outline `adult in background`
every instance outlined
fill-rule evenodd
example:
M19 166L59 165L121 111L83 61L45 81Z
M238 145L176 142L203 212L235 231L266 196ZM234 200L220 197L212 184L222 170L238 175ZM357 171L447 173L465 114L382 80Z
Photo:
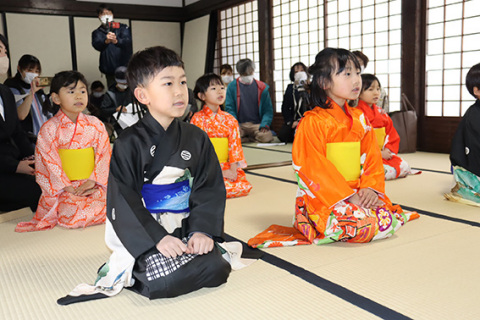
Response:
M18 117L20 120L22 128L27 134L30 140L34 143L41 127L53 114L44 110L42 105L46 98L46 96L39 84L38 78L41 73L41 65L38 58L29 54L25 54L19 59L17 67L17 72L15 76L6 80L4 84L9 87L15 97ZM59 110L51 110L55 112Z
M114 74L116 69L121 66L127 66L129 60L132 54L132 39L130 30L128 26L114 21L113 8L102 3L98 8L97 11L98 16L102 24L97 29L92 32L92 45L96 50L100 52L99 68L102 73L106 75L108 89L115 84Z
M228 85L226 95L225 110L236 118L239 123L240 131L242 142L251 142L255 141L263 143L268 143L273 141L273 136L270 127L273 117L273 108L269 92L269 86L264 82L254 79L254 75L255 67L253 61L247 58L239 60L236 65L236 69L240 76Z
M308 80L309 76L307 72L307 67L301 62L296 62L291 68L289 77L292 83L287 86L282 103L282 114L284 119L284 123L278 134L278 138L283 142L293 142L296 128L305 111L307 111L309 104L309 89Z
M36 211L39 198L41 194L41 188L35 183L33 163L34 147L29 141L21 126L18 116L14 96L11 91L7 86L0 84L0 190L0 211L10 211L26 207L30 207L32 211ZM0 34L0 74L2 75L7 73L9 66L9 59L7 55L7 41L5 37Z

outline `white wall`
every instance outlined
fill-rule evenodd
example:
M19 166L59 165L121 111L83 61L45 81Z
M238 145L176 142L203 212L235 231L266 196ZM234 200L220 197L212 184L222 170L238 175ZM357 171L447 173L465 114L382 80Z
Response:
M18 61L23 54L30 54L36 56L40 61L42 68L42 75L47 76L53 76L56 72L72 69L72 59L70 41L69 22L67 16L57 16L26 14L20 14L6 13L8 36L12 73L12 77L16 72Z
M206 58L208 37L209 15L190 21L185 24L182 58L185 64L188 87L193 89L197 79L204 74Z
M133 49L134 52L153 46L164 46L180 54L181 52L181 42L180 23L176 22L166 22L144 21L140 21L132 20L132 27Z

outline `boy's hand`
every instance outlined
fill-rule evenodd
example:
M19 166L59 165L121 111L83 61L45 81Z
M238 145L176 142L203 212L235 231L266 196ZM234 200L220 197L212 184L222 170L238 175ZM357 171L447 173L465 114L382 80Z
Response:
M157 250L165 256L165 257L170 258L174 258L178 256L180 256L184 253L187 252L187 246L179 239L175 237L168 235L167 235L158 242L156 246Z
M85 182L75 189L74 195L81 196L85 196L90 194L94 192L95 191L94 189L96 185L95 181L91 180L86 180Z
M390 160L392 158L393 154L388 148L385 148L385 149L381 151L382 157L382 158L386 160Z
M233 168L229 168L231 169L224 170L222 171L223 177L224 177L233 182L237 180L237 169L233 170Z
M197 232L192 235L187 244L187 249L186 253L203 255L208 253L213 250L214 242L211 238L202 233Z

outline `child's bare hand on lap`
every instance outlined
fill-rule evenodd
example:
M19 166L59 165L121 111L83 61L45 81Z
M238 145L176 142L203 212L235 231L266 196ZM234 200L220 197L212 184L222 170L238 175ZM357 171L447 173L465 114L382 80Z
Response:
M188 247L186 253L199 254L199 255L206 254L213 250L214 242L211 238L202 233L197 232L192 235L187 244Z
M78 196L85 196L91 194L95 191L94 189L96 185L96 182L92 180L86 180L85 182L75 189L75 190L74 194Z
M159 241L156 247L160 253L162 253L165 257L170 258L174 258L178 256L180 256L184 253L187 252L187 246L179 239L175 237L168 235L167 235Z

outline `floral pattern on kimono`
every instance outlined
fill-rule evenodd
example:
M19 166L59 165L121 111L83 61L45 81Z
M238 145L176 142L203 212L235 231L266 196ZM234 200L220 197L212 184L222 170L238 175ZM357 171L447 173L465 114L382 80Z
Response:
M357 108L361 110L369 121L373 128L385 128L385 139L382 150L387 148L394 154L390 160L382 159L383 161L386 181L387 180L403 177L412 173L410 167L406 161L397 155L399 149L400 137L393 125L393 121L383 109L374 104L370 107L367 103L362 100L359 100Z
M407 221L418 217L417 213L404 213L399 206L394 206L384 193L385 181L380 153L375 134L362 112L345 104L345 112L334 102L330 100L331 108L327 109L317 107L311 111L306 112L298 127L292 151L293 165L299 185L295 206L294 229L286 240L286 230L279 232L273 226L250 240L248 244L254 247L265 247L295 245L307 243L322 244L336 241L353 242L366 242L389 237ZM360 178L348 182L331 161L327 159L327 144L336 142L360 142L360 163L349 164L360 167ZM380 200L386 204L376 210L360 207L347 200L362 188L368 188L376 192ZM265 237L266 232L271 235ZM299 238L298 233L304 236Z
M252 187L252 185L247 181L245 173L242 169L247 166L244 156L240 138L238 122L233 116L219 109L217 113L214 113L211 109L206 106L194 115L191 120L191 123L197 126L206 132L210 138L228 138L228 162L220 163L222 171L229 169L232 163L237 163L237 177L236 181L231 181L224 177L224 181L227 193L227 198L238 197L248 195Z
M111 149L108 135L102 122L95 117L80 113L75 124L60 110L57 114L43 125L38 136L35 155L35 169L36 181L40 185L42 192L37 210L32 220L28 222L20 222L14 231L23 232L51 229L57 224L66 228L77 228L104 223L106 216L106 191L111 153ZM64 188L69 186L78 187L87 180L70 181L63 169L58 149L83 149L91 147L94 149L95 164L93 171L88 179L96 181L96 192L87 196L77 196L65 191Z

